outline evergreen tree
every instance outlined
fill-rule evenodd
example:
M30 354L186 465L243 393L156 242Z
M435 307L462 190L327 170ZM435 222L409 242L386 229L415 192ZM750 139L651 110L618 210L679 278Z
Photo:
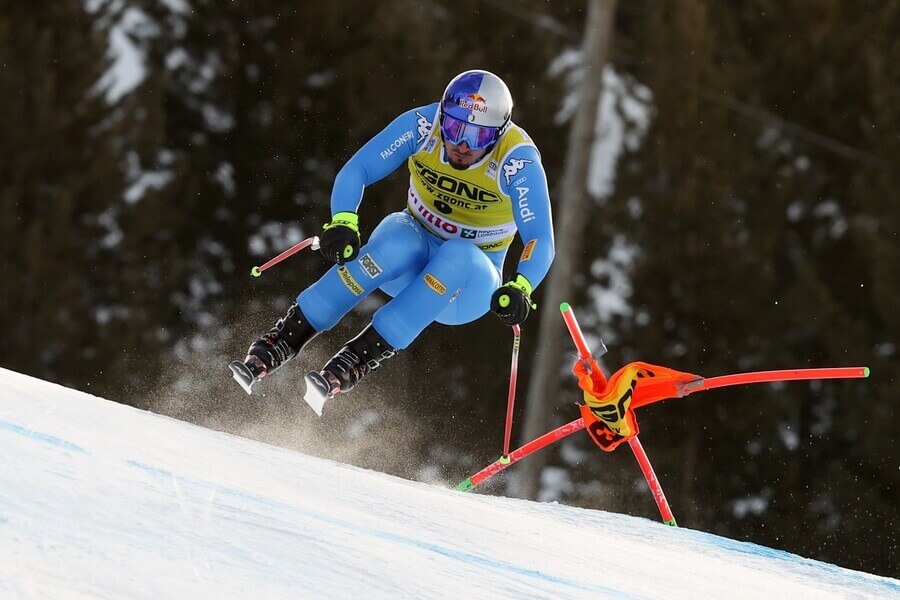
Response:
M106 31L98 27L81 2L57 2L35 11L25 3L8 4L0 19L0 93L6 100L0 133L0 240L0 271L4 282L0 299L0 327L6 340L0 353L2 365L56 381L83 386L102 379L105 362L103 332L115 307L106 287L112 241L117 237L117 229L106 213L110 203L121 194L122 178L117 166L116 125L111 121L100 81L108 65Z

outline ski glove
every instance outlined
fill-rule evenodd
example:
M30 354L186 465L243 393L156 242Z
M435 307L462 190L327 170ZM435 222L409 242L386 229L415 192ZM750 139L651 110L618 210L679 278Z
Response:
M323 226L323 231L319 237L320 252L324 258L339 265L343 265L348 261L353 260L358 254L361 242L358 226L358 214L351 212L339 212L332 217L332 221Z
M536 304L532 303L530 296L532 291L532 287L529 281L522 275L517 273L514 279L509 281L494 292L491 299L490 310L497 315L504 324L510 326L521 324L528 316L532 308L537 308Z

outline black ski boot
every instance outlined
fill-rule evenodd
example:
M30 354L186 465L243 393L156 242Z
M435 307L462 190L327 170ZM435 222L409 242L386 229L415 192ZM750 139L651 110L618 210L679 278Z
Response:
M279 319L271 330L251 345L244 361L233 361L229 365L235 379L248 394L250 394L253 383L272 373L302 350L305 345L318 334L295 303L283 318Z
M364 376L378 368L382 361L393 356L396 352L370 324L355 338L346 344L323 368L320 372L309 372L305 377L307 388L304 398L319 416L326 400L339 393L345 393L357 385Z

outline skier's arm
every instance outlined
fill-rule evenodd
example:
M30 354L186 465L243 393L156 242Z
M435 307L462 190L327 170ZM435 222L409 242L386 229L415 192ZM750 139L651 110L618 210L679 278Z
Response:
M500 182L502 191L509 196L513 204L513 211L519 234L525 247L518 264L516 271L527 279L533 290L537 288L548 272L555 255L555 245L552 226L552 218L548 187L545 173L540 161L540 154L534 146L521 146L510 153L502 163L511 169L501 169ZM505 173L515 171L507 178ZM515 163L510 161L523 161Z
M331 195L331 211L333 215L343 212L357 212L365 188L387 176L399 167L412 155L427 136L437 105L433 104L408 111L398 117L357 151L336 176Z

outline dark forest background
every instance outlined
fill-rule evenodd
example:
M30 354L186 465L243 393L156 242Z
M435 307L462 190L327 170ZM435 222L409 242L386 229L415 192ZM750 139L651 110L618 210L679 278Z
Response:
M515 117L540 147L553 194L563 171L568 125L559 115L575 84L559 60L578 49L586 10L582 0L313 2L168 0L0 1L0 336L0 365L174 417L400 476L451 485L494 460L501 451L511 336L491 315L459 329L434 326L361 388L316 419L301 401L303 371L319 365L362 327L383 299L374 298L249 398L233 383L226 368L327 267L316 254L299 255L255 280L248 270L319 229L328 218L331 180L346 159L392 118L408 108L435 101L453 74L480 67L504 76L516 100ZM641 437L680 524L880 574L899 577L900 455L898 440L900 297L900 2L636 0L618 3L610 67L625 81L647 88L648 128L619 156L614 191L583 215L589 227L571 301L588 332L609 342L608 367L639 359L710 376L746 370L868 365L870 379L731 388L656 405L640 412ZM580 434L551 449L539 498L655 518L655 506L628 451L604 454ZM368 190L360 215L364 232L404 204L407 175L400 171ZM560 361L557 425L575 419L577 387L567 372L575 350ZM526 374L535 356L536 319L559 319L555 307L543 306L524 326L521 369ZM620 289L604 266L614 263L627 275L626 311L604 311L604 294ZM135 56L138 79L127 87L113 77L123 46ZM485 490L502 495L516 472L513 466ZM610 252L624 241L636 251L621 265ZM528 398L521 392L516 414L518 424Z

